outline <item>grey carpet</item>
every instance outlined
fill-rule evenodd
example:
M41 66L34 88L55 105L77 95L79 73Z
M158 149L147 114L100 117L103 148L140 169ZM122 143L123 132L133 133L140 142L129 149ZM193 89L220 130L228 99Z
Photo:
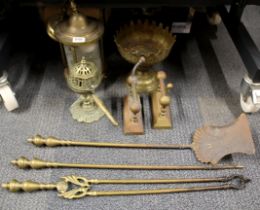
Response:
M235 162L245 165L247 169L240 171L131 171L62 169L30 170L20 170L10 165L10 161L22 155L32 158L34 156L44 159L58 161L90 163L125 164L198 164L192 151L183 151L127 150L123 149L119 150L99 148L36 148L26 143L25 139L38 133L45 136L51 135L66 139L75 139L99 141L131 142L140 143L190 143L194 130L206 123L221 125L233 121L241 112L239 101L239 88L241 80L245 72L245 68L224 26L220 25L217 32L217 37L206 42L199 38L190 38L183 47L177 60L169 58L163 65L157 68L168 69L169 81L174 82L174 88L171 93L172 97L171 107L174 126L173 130L152 130L150 123L150 111L148 98L144 98L145 128L145 135L139 136L124 136L122 132L122 97L126 92L120 80L100 87L98 93L109 109L113 109L113 115L120 121L120 127L116 128L105 118L96 123L87 125L78 123L72 119L68 110L77 96L68 89L64 80L60 62L50 62L38 68L44 68L44 73L37 74L31 65L29 55L19 54L12 58L14 65L9 69L10 78L21 106L19 110L12 113L7 113L3 106L0 110L0 179L2 183L15 178L19 180L25 180L30 179L42 182L55 182L59 177L74 174L91 178L150 178L224 176L239 172L253 180L243 191L219 191L122 197L124 196L110 197L88 198L71 201L63 199L57 197L56 192L44 192L15 194L0 190L0 208L4 210L40 209L79 209L101 210L146 209L162 210L171 209L230 209L260 209L260 202L259 198L260 190L260 158L259 154L260 125L259 114L248 115L256 147L256 156L235 155L224 161L228 163ZM260 7L250 7L243 18L259 44L259 24L256 26L260 19ZM117 186L113 189L133 189L139 186ZM111 186L98 186L94 189L112 189ZM161 187L160 184L153 187Z

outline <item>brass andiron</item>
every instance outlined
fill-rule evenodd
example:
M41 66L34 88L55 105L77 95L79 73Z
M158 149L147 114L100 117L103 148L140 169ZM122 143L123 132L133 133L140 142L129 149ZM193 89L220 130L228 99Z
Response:
M232 189L239 190L244 189L246 185L250 180L246 178L241 175L235 175L224 177L203 178L177 179L136 179L125 180L121 179L115 180L107 180L89 179L82 177L72 175L63 177L56 183L52 183L48 184L35 182L31 181L19 182L17 180L13 180L10 182L2 184L2 188L4 188L12 192L24 191L25 192L31 192L43 190L55 190L58 192L58 196L68 199L76 199L88 196L111 196L134 195L157 194L185 192L207 191L212 190L225 190ZM183 188L169 188L159 189L137 190L132 190L104 191L92 191L91 188L93 184L162 184L185 183L210 183L212 182L225 183L218 185L212 185L195 187Z
M84 142L78 141L60 140L54 137L45 138L37 134L35 137L28 139L28 141L37 146L46 146L50 147L63 146L76 146L99 147L124 148L157 149L189 149L193 150L198 160L203 163L207 163L216 164L225 156L229 154L236 153L255 154L255 148L250 129L248 120L245 114L241 114L239 118L229 125L223 126L205 126L196 130L194 134L192 144L139 144L123 143L101 142Z
M145 58L141 57L132 70L132 74L128 77L128 81L127 82L129 86L129 94L125 97L124 102L123 116L124 124L124 133L127 134L143 134L144 132L144 128L142 116L142 107L139 93L138 93L136 88L137 78L135 74L137 69L140 65L145 62Z
M170 109L169 104L170 106L170 98L167 94L169 90L173 87L173 83L169 83L165 86L166 73L163 71L159 71L157 74L157 78L159 82L157 90L155 91L151 94L152 108L153 122L152 124L154 128L162 129L163 128L171 128L172 126L172 122Z
M127 165L129 164L125 165L113 164L115 165L107 164L90 164L74 163L54 162L46 161L36 158L32 158L34 159L30 160L25 157L20 157L19 159L13 160L12 159L11 163L19 168L24 169L29 169L29 168L33 169L54 168L75 168L96 169L117 169L124 170L122 169L133 170L214 170L235 169L243 169L244 167L245 166L239 165L217 165L211 166L197 165Z

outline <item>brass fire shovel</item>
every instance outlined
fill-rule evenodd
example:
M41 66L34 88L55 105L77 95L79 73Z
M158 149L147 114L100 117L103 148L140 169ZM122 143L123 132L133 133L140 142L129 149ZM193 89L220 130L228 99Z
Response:
M54 137L44 138L37 134L34 138L29 139L29 143L30 142L37 146L46 146L50 147L63 146L77 146L100 147L125 148L160 149L192 149L196 156L199 161L205 163L217 164L223 157L230 154L236 153L255 154L255 148L250 129L248 120L246 114L241 114L240 117L230 124L225 126L205 126L196 130L193 136L193 140L192 144L140 144L122 143L100 142L84 142L76 141L60 140Z

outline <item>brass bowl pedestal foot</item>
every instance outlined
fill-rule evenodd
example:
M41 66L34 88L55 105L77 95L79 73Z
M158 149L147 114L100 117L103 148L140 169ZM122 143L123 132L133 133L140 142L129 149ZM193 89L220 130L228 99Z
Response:
M156 91L158 84L157 73L155 72L144 70L137 70L136 75L137 80L136 85L136 91L141 94L142 93L150 93Z

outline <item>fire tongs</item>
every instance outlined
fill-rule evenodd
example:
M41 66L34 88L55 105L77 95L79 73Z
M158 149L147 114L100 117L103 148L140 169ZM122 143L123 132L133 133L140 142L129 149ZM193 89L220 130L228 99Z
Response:
M84 177L76 176L72 175L63 177L56 183L45 184L31 181L19 182L16 180L12 180L11 182L2 184L2 187L12 192L16 192L20 191L31 192L41 190L55 190L58 192L58 196L68 199L74 199L81 198L87 196L113 196L134 195L157 194L187 192L219 190L226 190L233 189L237 190L244 189L247 182L251 180L246 178L241 175L235 175L224 177L202 178L195 178L163 179L122 179L106 180L88 179ZM210 185L182 188L169 188L147 189L128 190L106 191L91 191L91 184L164 184L187 183L210 183L212 182L218 182L224 184L214 185Z

